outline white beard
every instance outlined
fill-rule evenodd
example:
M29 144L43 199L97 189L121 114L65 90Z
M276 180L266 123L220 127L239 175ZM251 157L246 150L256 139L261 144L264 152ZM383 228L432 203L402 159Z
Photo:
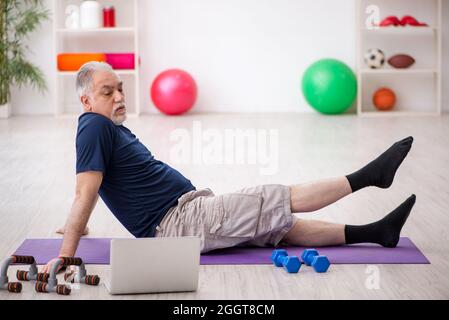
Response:
M123 124L127 118L127 113L120 115L116 115L116 112L119 107L115 107L111 115L111 119L116 126L119 126ZM120 106L124 106L127 107L124 104Z
M111 117L113 122L116 126L120 126L126 121L127 117L126 113L125 115L115 116L114 115Z

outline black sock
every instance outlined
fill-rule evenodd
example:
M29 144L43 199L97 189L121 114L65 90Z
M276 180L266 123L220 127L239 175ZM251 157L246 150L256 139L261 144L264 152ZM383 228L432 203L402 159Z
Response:
M413 142L413 137L409 137L395 143L387 150L377 158L361 169L347 176L346 177L350 184L352 191L355 192L367 186L376 186L382 188L386 188L390 187L393 181L396 171L410 150Z
M381 220L370 224L359 226L355 226L345 225L345 234L346 244L365 243L376 243L386 247L392 248L396 247L400 237L400 232L408 217L416 201L416 196L412 195L398 207Z

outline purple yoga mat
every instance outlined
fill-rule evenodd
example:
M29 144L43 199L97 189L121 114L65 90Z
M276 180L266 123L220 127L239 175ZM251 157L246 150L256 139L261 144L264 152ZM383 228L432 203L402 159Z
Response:
M393 249L370 244L364 244L344 246L326 247L318 248L320 254L326 255L333 264L429 264L429 261L413 243L409 238L401 238L397 247ZM236 247L232 248L218 250L202 255L200 261L202 265L210 265L271 264L270 258L273 248L261 248ZM58 256L62 239L27 239L21 245L14 254L17 255L30 255L35 257L37 264L41 265L45 264L51 259ZM110 258L110 238L82 238L76 253L76 257L81 257L86 264L109 264ZM300 256L305 247L286 247L290 255L295 255Z

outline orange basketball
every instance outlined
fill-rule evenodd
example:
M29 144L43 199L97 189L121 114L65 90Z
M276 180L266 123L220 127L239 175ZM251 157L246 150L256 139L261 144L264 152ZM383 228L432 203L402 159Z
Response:
M387 110L391 110L395 105L396 101L396 96L394 92L391 89L387 88L380 88L380 89L376 91L373 97L373 103L377 109L383 111Z

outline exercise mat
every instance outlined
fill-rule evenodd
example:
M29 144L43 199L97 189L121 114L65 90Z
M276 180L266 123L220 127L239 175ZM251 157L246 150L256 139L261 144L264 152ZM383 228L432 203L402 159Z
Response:
M320 254L327 256L332 264L429 264L429 261L414 244L409 238L401 238L396 248L385 248L378 245L370 244L363 244L339 246L317 248ZM270 256L274 248L240 247L224 249L217 250L201 255L200 263L203 265L246 265L271 264ZM20 246L14 254L17 255L32 255L36 260L37 264L42 265L58 255L62 243L62 239L27 239ZM110 261L110 238L82 238L77 249L76 256L82 258L85 264L92 264L107 265ZM281 247L288 250L289 255L295 255L300 256L305 247Z

